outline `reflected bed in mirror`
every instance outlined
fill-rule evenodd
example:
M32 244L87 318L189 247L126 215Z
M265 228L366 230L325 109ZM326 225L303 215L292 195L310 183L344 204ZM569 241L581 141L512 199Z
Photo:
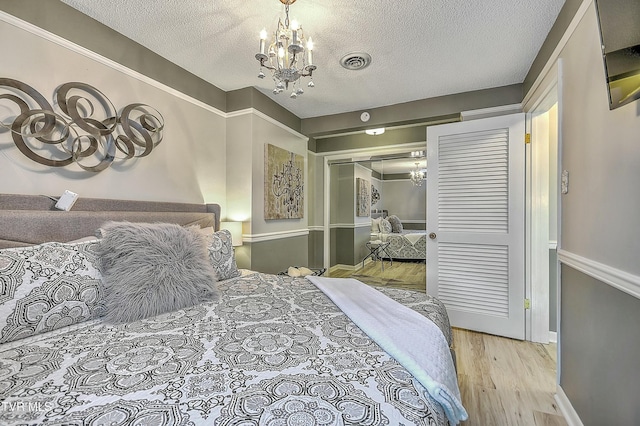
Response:
M410 172L416 168L416 162L422 169L426 169L425 149L414 150L419 146L413 145L405 151L363 154L356 158L332 159L329 163L329 187L328 195L330 231L327 245L329 260L327 267L332 273L339 269L357 270L366 266L362 263L370 260L369 252L366 248L366 242L378 240L390 243L388 250L382 256L394 259L393 267L384 267L385 279L404 279L405 277L391 277L397 261L424 261L426 257L426 247L424 235L426 224L426 185L415 186L410 179ZM369 214L365 216L356 215L356 197L354 193L359 178L371 183L371 194L377 194L377 198L371 197L371 206ZM403 225L394 227L388 222L389 228L386 232L379 229L380 219L392 217ZM423 273L420 282L423 292L426 277Z

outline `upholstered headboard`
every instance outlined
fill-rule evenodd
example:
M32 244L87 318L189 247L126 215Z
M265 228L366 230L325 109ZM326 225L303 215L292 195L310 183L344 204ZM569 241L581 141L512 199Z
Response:
M371 218L373 219L380 218L378 217L386 218L388 215L388 210L372 210L371 213Z
M0 194L0 248L23 246L43 243L49 241L65 242L95 234L96 230L105 222L111 220L138 222L159 222L176 223L182 225L199 225L203 227L213 226L215 230L219 230L220 220L220 204L200 204L80 198L69 212L54 209L55 202L52 197L45 196Z

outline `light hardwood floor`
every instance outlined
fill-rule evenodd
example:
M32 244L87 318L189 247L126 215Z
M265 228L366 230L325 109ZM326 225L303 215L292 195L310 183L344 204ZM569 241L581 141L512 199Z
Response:
M353 277L369 285L401 288L417 291L426 291L426 266L424 262L417 261L413 262L402 262L394 261L392 265L387 259L384 263L384 272L382 269L381 261L369 262L364 267L354 271L342 269L333 270L325 275L332 277Z
M463 403L469 415L469 420L463 424L470 426L504 426L528 425L545 426L563 426L567 425L558 408L554 396L556 389L556 344L547 345L509 339L476 332L454 328L453 332L455 352L457 357L458 379Z
M515 340L461 329L453 328L454 346L457 356L458 379L463 403L469 415L469 420L463 423L466 426L562 426L567 425L558 408L554 396L556 389L556 344L547 345ZM394 262L392 268L387 260L383 273L379 262L373 262L356 271L339 270L331 271L327 276L338 277L352 276L370 285L395 287L418 291L425 291L425 263Z

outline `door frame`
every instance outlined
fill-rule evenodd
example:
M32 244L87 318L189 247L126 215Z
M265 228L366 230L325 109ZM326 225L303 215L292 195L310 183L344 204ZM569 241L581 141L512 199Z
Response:
M531 309L526 312L526 340L544 343L549 343L549 279L539 279L533 271L534 266L544 263L549 264L549 244L548 225L546 231L540 225L549 221L549 206L539 202L539 194L532 183L541 179L543 174L549 174L548 164L537 164L535 158L536 143L540 143L538 138L532 136L531 143L526 146L526 174L527 178L526 189L526 283L525 292L526 296L531 302ZM531 133L531 119L533 114L538 111L554 92L557 103L557 124L558 128L557 153L557 175L559 180L561 165L562 129L562 62L560 58L549 70L545 76L537 85L529 91L523 102L523 110L526 114L527 133ZM557 266L557 320L556 329L559 336L560 329L560 268ZM560 227L561 195L558 189L556 202L557 210L557 248L559 248L561 231Z
M355 161L360 160L364 160L374 155L395 154L408 151L421 150L426 150L426 136L424 142L415 142L403 144L391 145L385 147L369 148L362 148L333 152L325 154L318 154L323 156L323 230L323 266L328 272L330 269L330 234L331 230L330 217L331 208L330 203L330 162L338 160L350 160Z

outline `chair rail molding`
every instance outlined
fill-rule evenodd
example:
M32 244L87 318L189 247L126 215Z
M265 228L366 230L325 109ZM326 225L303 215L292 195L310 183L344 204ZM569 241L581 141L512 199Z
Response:
M290 230L257 234L243 234L243 242L248 243L254 243L273 240L296 237L301 236L307 236L309 233L309 229L305 228L305 229Z
M562 263L616 288L639 299L640 297L640 276L633 274L627 272L596 261L592 260L562 249L558 249L558 260Z

